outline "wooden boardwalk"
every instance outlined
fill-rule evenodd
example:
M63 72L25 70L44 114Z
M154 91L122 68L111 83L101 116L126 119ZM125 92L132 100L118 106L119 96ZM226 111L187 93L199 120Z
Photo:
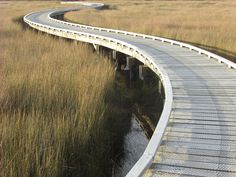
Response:
M227 68L223 65L211 60L206 57L181 49L176 55L165 57L162 62L171 80L173 91L173 105L170 119L160 147L151 166L144 176L204 176L211 177L236 176L236 71Z
M166 107L162 116L162 120L159 126L165 130L163 133L158 131L154 134L147 151L127 176L187 176L215 177L236 176L236 74L235 69L228 68L226 65L208 57L204 54L200 54L185 47L182 47L151 38L105 30L92 29L51 20L49 19L49 15L53 10L40 12L31 14L25 17L25 21L33 27L46 32L63 37L66 37L108 47L130 55L138 59L143 62L155 72L160 75L164 85L166 96L171 97L165 102ZM169 85L167 81L171 81ZM154 155L151 154L155 151Z

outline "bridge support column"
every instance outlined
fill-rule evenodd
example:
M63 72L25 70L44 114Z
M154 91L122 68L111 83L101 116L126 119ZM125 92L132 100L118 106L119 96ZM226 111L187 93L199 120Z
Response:
M133 75L134 70L133 72L133 67L135 64L135 58L128 56L126 58L126 62L125 66L123 70L127 73L127 76L129 80L129 84L131 84L131 82L130 82L133 78L134 73Z
M120 71L121 69L121 62L118 56L117 57L118 53L116 50L112 50L112 58L115 64L115 69L116 71Z
M100 47L100 46L96 44L93 44L93 46L97 54L98 53L99 55Z
M160 79L158 82L158 91L161 96L162 93L162 83Z
M145 68L148 66L144 65L139 65L139 78L142 80L144 80L144 76Z
M127 56L126 59L126 65L124 69L125 70L130 70L132 66L132 64L134 60L134 58L129 56Z
M115 70L117 71L121 71L122 69L122 62L120 58L118 56L115 60L114 58L115 66Z
M113 50L112 53L112 57L115 64L115 70L118 71L125 70L126 64L126 55L117 51Z
M117 51L113 50L112 51L112 59L115 59L113 60L117 59Z

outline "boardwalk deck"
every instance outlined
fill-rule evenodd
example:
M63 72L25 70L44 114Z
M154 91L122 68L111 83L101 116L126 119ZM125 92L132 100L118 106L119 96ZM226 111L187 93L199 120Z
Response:
M132 45L151 56L154 62L165 70L171 82L173 93L173 101L170 118L160 146L156 155L150 167L146 171L144 176L203 176L207 177L222 176L236 176L236 74L235 70L229 68L224 64L211 59L204 55L188 49L155 40L121 34L117 34L108 32L82 28L56 22L48 19L48 14L53 11L48 11L33 13L26 18L29 20L41 24L63 29L88 33L116 39L123 41Z
M168 58L168 61L162 63L166 64L165 69L169 75L173 88L173 92L174 102L170 120L160 147L152 164L144 176L207 176L211 177L216 176L236 176L236 99L236 87L235 72L218 63L203 56L196 57L192 56L183 58L173 55L172 59ZM174 63L179 63L172 65L168 66L169 62ZM183 51L183 53L192 53L188 51Z

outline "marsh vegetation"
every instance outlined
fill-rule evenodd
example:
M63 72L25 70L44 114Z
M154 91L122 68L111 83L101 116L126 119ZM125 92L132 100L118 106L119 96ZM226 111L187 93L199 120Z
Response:
M179 0L173 1L163 0L159 1L155 0L151 1L135 1L121 0L117 1L105 0L104 2L110 5L108 10L101 11L90 9L78 12L71 12L66 14L66 19L77 22L103 27L126 30L141 33L160 36L187 42L217 53L230 59L236 61L235 53L236 55L236 10L235 12L236 5L236 1L232 0L217 1L207 0L198 1L188 0Z
M122 148L123 138L129 127L130 116L125 106L127 102L122 93L120 97L116 97L117 91L122 92L122 85L118 87L114 81L115 77L114 69L110 62L105 58L92 53L88 46L64 40L29 29L25 26L20 25L21 17L29 11L57 5L54 3L27 3L25 6L23 2L6 2L0 6L0 16L2 25L0 33L0 74L0 176L4 177L49 176L111 176L113 164L116 159L117 152Z
M130 129L132 106L135 102L141 104L146 92L147 87L140 82L134 82L138 84L132 89L127 89L127 81L122 73L115 73L114 67L108 59L93 52L89 46L51 36L31 29L22 23L22 16L34 10L58 6L56 2L27 2L5 2L0 5L0 16L2 24L0 31L0 143L0 177L33 176L39 177L78 176L111 176L114 167L120 166L120 161L124 156L123 150L124 138Z
M0 176L6 177L13 176L36 176L40 177L47 176L111 176L113 166L120 159L116 152L121 152L120 146L124 141L123 137L128 132L131 114L130 109L134 101L139 104L143 113L154 113L158 117L160 112L151 111L152 107L149 98L155 96L159 98L156 92L156 83L155 79L148 85L137 83L139 89L134 88L131 93L127 92L120 76L115 73L112 65L107 59L92 53L88 46L60 39L31 30L20 24L22 16L32 11L52 7L61 7L55 2L5 2L0 2L0 18L1 22L0 35ZM189 42L222 54L234 60L236 50L235 39L236 41L235 31L236 27L234 10L236 3L232 0L224 1L116 1L105 1L112 6L105 11L87 10L65 14L67 19L78 22L117 29L121 29L171 38Z

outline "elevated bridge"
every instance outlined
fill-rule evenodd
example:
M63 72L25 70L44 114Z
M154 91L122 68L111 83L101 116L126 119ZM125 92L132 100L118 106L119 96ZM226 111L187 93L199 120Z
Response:
M62 9L55 9L32 13L25 16L24 21L32 27L41 31L54 35L75 40L91 43L95 46L101 46L109 48L115 51L121 52L140 61L156 73L160 78L164 88L165 94L164 108L159 122L151 139L145 151L142 156L127 175L127 177L148 176L192 176L211 177L236 176L236 79L235 64L224 58L194 46L180 42L163 38L124 31L94 27L66 22L55 18L56 16L61 15L68 11L79 10L74 8L66 8ZM85 3L85 5L95 8L103 7L103 4L93 3Z

